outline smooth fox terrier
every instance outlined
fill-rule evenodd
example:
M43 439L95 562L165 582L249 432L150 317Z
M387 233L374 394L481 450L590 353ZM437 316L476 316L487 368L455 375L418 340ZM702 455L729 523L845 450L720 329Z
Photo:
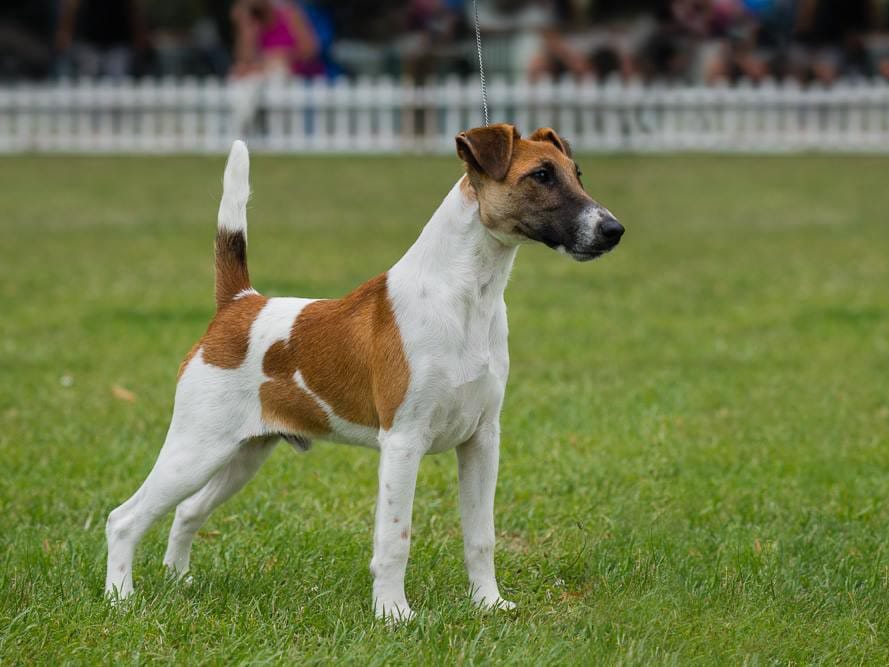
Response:
M176 506L164 562L177 576L187 573L193 538L210 513L247 483L281 438L304 450L314 438L368 446L380 451L379 480L371 564L374 613L379 617L406 619L413 615L405 596L404 580L410 542L412 506L419 463L423 456L456 448L465 559L473 602L484 607L513 608L500 594L495 576L493 508L499 456L499 419L508 372L507 322L504 292L518 246L535 240L583 262L615 248L624 230L615 218L585 192L567 143L550 128L540 129L524 140L512 125L498 124L457 134L456 149L467 171L443 201L411 248L392 268L340 299L266 298L252 288L246 262L246 214L249 160L245 143L235 141L226 165L215 246L216 315L180 366L171 425L155 465L137 493L109 514L106 530L108 545L106 594L123 599L133 592L132 566L135 548L150 524Z

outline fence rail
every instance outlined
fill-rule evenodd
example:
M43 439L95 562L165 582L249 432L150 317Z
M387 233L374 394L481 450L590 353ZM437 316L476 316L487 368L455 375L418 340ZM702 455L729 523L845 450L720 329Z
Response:
M455 133L482 124L477 81L448 79L432 85L417 86L387 79L332 81L249 81L237 83L184 80L126 82L64 81L55 84L0 87L0 153L35 152L225 152L234 136L247 136L253 149L280 152L451 152ZM488 87L492 122L510 121L526 132L540 126L554 126L581 151L742 151L746 152L831 151L889 152L889 84L882 82L842 83L829 88L803 88L792 84L726 87L651 87L613 82L604 84L566 79L536 83L492 81Z

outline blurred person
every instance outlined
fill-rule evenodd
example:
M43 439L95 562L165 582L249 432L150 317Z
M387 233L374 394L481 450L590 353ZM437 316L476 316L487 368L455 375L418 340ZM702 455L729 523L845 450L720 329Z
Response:
M718 0L714 5L714 25L726 41L721 52L721 57L710 63L706 76L708 82L726 80L735 81L742 79L758 82L770 77L781 78L793 73L790 66L795 19L794 15L796 0Z
M878 5L874 0L799 0L796 21L796 29L800 43L795 52L794 64L800 77L806 79L813 79L828 84L843 76L870 76L876 71L866 45L866 33L877 25Z
M709 0L668 0L659 3L654 13L656 24L637 51L636 60L637 71L644 80L688 81L694 77L695 63L698 56L698 47L700 43L713 35L715 18L714 3Z
M486 70L493 76L499 74L517 78L535 75L536 71L542 70L539 61L547 33L557 21L557 3L553 0L492 0L480 2L478 9L479 22L483 37ZM559 65L558 61L546 61L543 66ZM473 21L474 17L471 13L468 18Z
M579 76L595 74L603 79L613 72L620 69L620 57L610 45L604 44L597 48L593 56L588 56L569 42L559 29L547 28L541 32L541 48L529 63L528 76L531 81L536 80L545 75L557 77L564 74Z
M302 8L313 30L317 45L317 58L320 62L322 72L328 77L332 78L340 75L343 71L333 54L333 46L336 40L336 30L332 11L320 0L307 1L302 4Z
M616 75L626 79L639 77L646 81L663 80L683 81L693 79L699 41L709 30L711 0L560 0L555 3L560 9L561 29L544 31L543 48L537 66L549 74L569 72L579 75L589 74L601 80Z
M873 33L868 39L868 50L874 63L874 73L884 79L889 80L889 32Z
M883 78L889 80L889 47L882 52L880 57L878 61L877 70L879 75Z
M262 91L267 85L293 76L308 77L320 76L326 73L321 54L321 45L308 14L299 5L283 0L236 0L231 11L234 44L233 63L230 71L233 81L230 91L234 131L241 136L248 136L256 121L262 122L263 116L258 113Z
M393 35L403 33L407 28L407 19L404 0L351 0L347 2L340 2L336 0L319 0L319 3L329 15L338 36L344 39L377 43L391 40Z
M573 28L582 20L577 5L569 1L551 3L552 24L542 27L540 31L540 48L528 65L528 78L533 81L544 75L557 76L567 73L577 76L581 76L593 72L593 68L589 59L582 49L571 43L563 34Z
M466 35L463 19L464 5L463 0L409 0L406 10L407 26L407 34L400 40L404 61L404 72L415 81L422 82L427 76L455 71L465 74L469 72L470 67L467 61L464 45L458 40Z
M146 26L139 0L60 0L58 23L55 36L55 45L57 56L57 72L64 76L86 76L120 78L133 74L138 75L145 71L150 56Z
M756 20L756 47L767 61L771 76L782 79L794 75L792 68L792 53L795 25L795 13L798 0L745 0L745 8Z
M881 0L876 4L875 23L872 31L866 37L866 46L873 64L875 74L885 79L889 79L889 0Z
M758 24L754 15L748 12L743 0L715 0L709 4L706 25L701 25L704 35L709 39L710 51L705 55L706 61L703 67L705 81L710 84L727 81L735 82L740 79L759 81L765 78L770 73L769 62L769 55L760 48L757 39ZM674 5L682 4L677 1Z
M234 60L230 74L236 77L255 75L296 75L309 77L325 74L324 65L320 57L320 45L313 26L306 13L299 5L283 0L238 0L232 7L231 15L234 35Z
M351 0L347 2L338 2L334 0L319 0L330 24L337 37L330 45L330 59L335 61L337 70L341 68L351 75L400 75L402 58L398 45L398 37L408 32L408 21L402 0Z
M407 5L407 14L408 26L415 29L417 28L448 37L453 37L460 19L460 15L464 8L463 0L408 0Z
M52 21L53 9L51 0L7 0L0 4L0 79L33 78L43 78L49 73L52 60L52 52L51 48L53 27Z
M528 75L531 80L547 75L556 77L566 74L580 77L590 75L603 80L614 74L629 76L632 71L630 42L639 14L639 6L649 3L630 0L622 3L616 0L556 0L549 4L553 17L551 22L540 29L540 49L529 64Z
M225 76L230 67L230 44L226 43L219 27L228 28L230 7L224 0L179 0L175 2L154 2L144 5L145 19L151 29L151 41L155 73L165 76L199 75ZM220 26L219 13L223 13L224 23Z

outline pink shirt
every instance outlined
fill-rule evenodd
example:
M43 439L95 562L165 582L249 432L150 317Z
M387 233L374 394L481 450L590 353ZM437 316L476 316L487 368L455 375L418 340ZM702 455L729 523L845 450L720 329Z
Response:
M317 60L307 61L300 60L297 54L298 42L289 22L287 9L277 2L273 7L273 17L270 25L262 29L259 36L259 46L261 52L277 50L285 50L290 52L290 66L293 73L303 75L316 75L324 73L323 63Z

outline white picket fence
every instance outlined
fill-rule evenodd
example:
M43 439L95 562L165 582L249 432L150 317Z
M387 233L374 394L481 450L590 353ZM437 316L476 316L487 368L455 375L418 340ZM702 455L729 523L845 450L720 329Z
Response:
M452 152L455 133L482 124L478 81L452 78L433 85L417 86L389 79L321 81L258 81L234 84L217 81L172 80L131 82L63 81L59 83L0 87L0 153L41 152L94 152L127 153L226 151L233 138L246 135L253 149L281 152ZM889 152L889 84L882 82L842 83L829 88L803 88L793 84L726 87L678 87L580 81L569 78L538 83L491 81L488 90L492 122L509 121L526 133L539 126L553 126L580 151L742 151L746 152L829 151Z

